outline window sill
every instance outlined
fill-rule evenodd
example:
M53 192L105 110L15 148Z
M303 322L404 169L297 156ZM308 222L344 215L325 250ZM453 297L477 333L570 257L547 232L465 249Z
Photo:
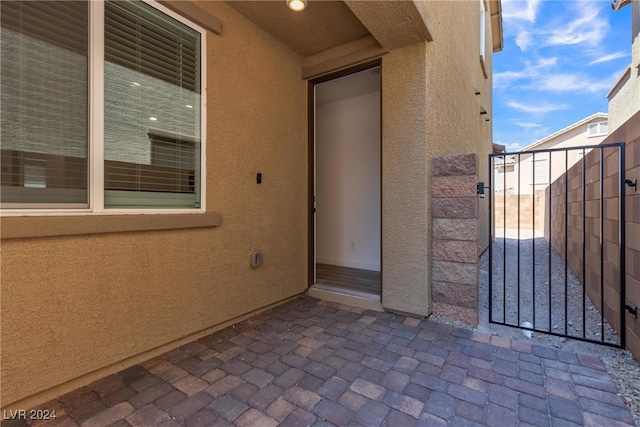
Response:
M96 234L145 231L204 228L220 226L221 221L220 214L215 212L199 214L161 214L99 215L41 216L0 217L0 238L9 239Z

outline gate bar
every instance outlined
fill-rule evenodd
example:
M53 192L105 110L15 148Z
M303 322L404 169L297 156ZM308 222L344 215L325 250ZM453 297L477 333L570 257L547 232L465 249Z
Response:
M586 240L586 150L583 148L582 167L582 228L583 232L582 247L582 278L583 284L582 288L583 318L583 336L586 336L586 288L587 284L586 271L586 247L587 243Z
M619 219L618 236L619 248L620 290L620 347L626 348L626 314L625 310L626 294L626 213L626 177L625 144L621 143L619 151Z
M600 163L599 167L600 179L599 185L600 189L600 231L599 229L600 237L600 290L601 294L600 297L601 337L601 341L605 341L604 332L604 309L605 311L604 302L604 260L605 256L604 233L604 149L600 148Z
M535 254L535 211L536 213L535 204L535 198L536 194L535 169L536 171L535 162L535 151L532 157L532 189L533 193L532 214L532 227L533 231L532 246L532 310L532 320L533 328L536 329L536 278L535 271L536 273Z
M564 176L565 186L565 221L564 258L565 267L564 272L564 294L565 330L565 334L567 334L568 312L568 262L569 264L568 255L568 222L569 216L568 193L569 189L568 184L568 176L566 171L568 171L568 157L569 151L565 151L565 172ZM586 321L583 316L583 326Z
M521 188L521 167L519 165L518 169L518 227L517 236L518 234L517 251L517 300L518 302L517 307L517 311L518 325L522 324L521 318L520 307L520 238L521 216L520 212L521 200L520 192ZM521 154L518 154L518 165L522 164L521 163Z
M492 308L493 294L493 247L495 235L495 228L493 223L494 197L494 189L493 184L495 169L494 170L495 163L493 155L489 155L489 166L488 171L489 175L488 179L489 185L488 211L489 227L489 238L488 281L489 291L488 293L489 321L493 323L493 312Z
M505 178L503 181L503 275L502 279L503 285L503 320L506 324L507 320L506 300L507 298L506 283L507 279L506 246L507 237L506 234L507 227L506 218L507 218L506 211L507 200L506 187L506 165L507 159L505 155L504 160L503 167Z
M544 196L545 197L544 206L545 204L545 209L549 209L549 331L553 330L553 326L551 308L551 291L553 288L551 273L551 227L552 223L551 206L551 198L553 197L553 193L551 191L551 176L551 158L554 156L549 152L549 184L547 187L549 190L549 203L546 202L547 194L546 190ZM544 215L544 211L542 214ZM544 235L544 229L543 232Z

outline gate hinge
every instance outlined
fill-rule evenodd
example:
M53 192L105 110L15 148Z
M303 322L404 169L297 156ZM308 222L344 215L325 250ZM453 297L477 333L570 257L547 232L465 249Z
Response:
M633 179L633 180L626 179L625 182L626 185L633 188L634 191L637 191L637 179Z
M637 307L633 307L629 305L625 305L625 309L630 313L637 319L638 317L638 309Z

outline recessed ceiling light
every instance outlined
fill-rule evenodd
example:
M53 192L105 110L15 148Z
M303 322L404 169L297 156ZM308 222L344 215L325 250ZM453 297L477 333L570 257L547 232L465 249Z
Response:
M159 120L157 118L152 116L153 117L149 117L149 120L151 121L155 121Z
M193 106L188 104L185 105L186 108L193 109Z
M139 87L140 85L140 83L136 82L132 82L131 85L133 87Z
M296 11L300 11L304 10L307 4L307 0L286 0L287 5L291 10Z

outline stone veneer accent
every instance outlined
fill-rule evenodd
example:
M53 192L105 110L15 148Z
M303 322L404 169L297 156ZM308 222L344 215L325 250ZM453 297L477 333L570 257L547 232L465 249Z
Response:
M478 159L476 154L442 156L435 158L433 163L432 214L433 221L432 234L432 280L433 312L438 314L457 319L474 326L478 324L478 238L479 232L478 197L476 193L476 184L478 180Z

